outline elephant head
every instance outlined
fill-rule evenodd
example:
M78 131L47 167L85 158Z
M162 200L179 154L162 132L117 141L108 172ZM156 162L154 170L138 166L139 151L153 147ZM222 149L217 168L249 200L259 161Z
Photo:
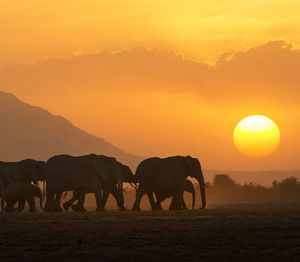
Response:
M193 158L190 156L186 156L185 159L185 161L188 167L190 177L193 177L198 181L200 189L202 202L202 208L205 208L206 204L206 203L205 184L200 162L199 161L197 158Z
M38 181L44 180L43 175L42 177L42 172L45 165L45 162L43 161L38 161L30 159L26 159L28 160L24 160L26 167L29 172L31 176L31 181L33 181L33 183L37 185L38 183Z
M43 199L41 191L39 187L38 186L34 186L33 191L34 189L34 196L39 198L40 200L40 206L41 210L44 210L42 203L43 203Z
M94 167L97 171L98 176L99 176L102 181L107 183L118 184L123 190L122 184L123 182L122 169L121 165L115 158L111 157L103 156L99 155L101 156L95 156Z
M46 164L44 161L35 161L35 165L34 163L36 169L38 173L38 181L45 181L45 178L43 174L43 170Z
M134 176L131 170L128 166L121 164L122 174L123 182L129 183L130 185L136 189L137 187L136 188L137 180L135 176Z

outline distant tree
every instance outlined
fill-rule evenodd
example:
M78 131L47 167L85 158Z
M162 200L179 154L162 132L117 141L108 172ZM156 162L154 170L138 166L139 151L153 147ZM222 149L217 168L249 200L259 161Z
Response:
M230 177L228 174L216 174L213 180L213 186L219 189L230 189L236 186L236 182L232 179Z
M296 177L287 177L289 178L282 179L282 180L278 182L277 180L273 181L272 186L272 188L276 191L287 193L295 193L299 192L300 194L300 183Z
M268 189L264 187L259 184L254 182L249 182L251 183L247 183L243 184L240 188L240 191L244 193L257 193L255 194L266 192L268 191Z

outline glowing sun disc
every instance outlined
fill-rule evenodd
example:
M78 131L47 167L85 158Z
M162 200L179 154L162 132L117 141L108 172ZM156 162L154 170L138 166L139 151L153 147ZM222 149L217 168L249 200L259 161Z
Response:
M280 140L280 131L277 125L274 121L267 117L262 115L251 115L241 120L236 126L233 133L233 137L234 143L237 149L242 153L250 157L264 157L270 154L275 151L279 144Z

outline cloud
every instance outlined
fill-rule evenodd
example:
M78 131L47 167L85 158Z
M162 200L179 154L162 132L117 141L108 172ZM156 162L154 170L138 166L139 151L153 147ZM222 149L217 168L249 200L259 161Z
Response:
M215 66L211 67L203 63L186 60L181 55L155 49L137 48L130 50L75 56L68 59L48 59L41 61L36 65L7 66L0 70L0 83L1 89L17 94L36 95L64 95L77 90L100 90L106 92L136 92L134 93L157 91L177 93L191 93L209 102L221 104L248 104L259 103L263 104L270 101L274 103L295 104L300 97L300 91L299 87L300 79L298 72L300 65L300 50L293 48L292 44L282 41L271 41L263 45L252 48L248 50L224 54Z
M300 63L300 50L294 49L292 45L284 41L272 41L263 45L255 47L246 51L238 52L233 55L231 59L227 60L225 54L215 66L215 74L213 75L212 86L221 93L225 97L234 99L234 97L242 101L265 102L268 100L274 100L280 103L292 103L297 102L300 97L300 77L298 70Z

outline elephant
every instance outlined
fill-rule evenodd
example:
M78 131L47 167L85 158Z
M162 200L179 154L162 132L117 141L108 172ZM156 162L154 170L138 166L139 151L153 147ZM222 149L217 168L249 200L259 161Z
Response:
M4 171L3 173L0 169L0 189L1 205L2 214L4 211L4 200L3 198L5 189L7 185L6 176L5 178Z
M140 201L144 194L148 195L151 206L155 206L154 199L152 193L158 193L169 194L171 191L173 199L170 206L170 210L175 209L181 209L183 201L184 183L185 180L188 176L196 178L200 186L201 197L202 201L202 208L205 208L206 204L205 185L204 178L199 160L190 156L171 156L173 157L161 158L156 157L154 158L149 158L142 161L137 168L136 175L139 185L136 194L136 199L132 210L140 210Z
M40 207L43 211L42 201L43 203L41 191L39 187L35 185L26 183L11 183L5 188L4 199L5 200L7 204L5 208L5 212L13 212L14 210L14 205L18 200L19 204L17 211L20 212L24 209L25 203L27 201L29 205L30 209L30 212L36 212L34 197L38 197L40 200Z
M173 196L172 192L156 192L155 194L157 202L156 201L155 206L152 207L152 210L163 210L161 204L166 198L171 197ZM184 181L184 191L192 193L192 209L194 209L195 201L195 190L193 184L190 180L186 179ZM183 209L187 209L184 199L183 198L182 207Z
M29 183L33 182L35 184L39 183L38 182L38 181L42 181L44 180L42 176L42 171L45 165L45 161L38 161L31 159L27 159L17 162L6 162L0 161L0 170L4 175L6 179L7 184L14 183Z
M122 187L122 172L121 167L115 158L101 155L90 154L82 156L58 155L51 158L47 161L43 173L43 177L45 177L47 185L46 190L47 198L45 207L45 211L61 211L60 204L60 200L61 196L64 191L76 191L80 195L84 194L84 192L93 192L95 195L97 206L97 210L102 210L102 196L101 191L104 185L114 185L118 184L121 189Z
M126 210L124 206L124 200L123 189L114 185L116 184L112 185L108 184L107 186L104 182L103 189L103 193L102 206L101 208L103 211L107 200L109 196L109 194L112 194L116 201L120 211L122 211ZM85 193L92 193L90 192L84 192L84 194L80 196L78 192L73 192L73 197L62 205L66 212L68 210L70 206L75 211L86 211L84 207L83 206L85 199ZM131 170L128 166L119 163L121 167L122 173L122 181L131 184L135 189L136 187L136 183L137 183L136 179ZM71 205L77 200L78 200L78 204L76 205Z
M4 195L5 187L11 183L29 183L33 182L34 184L38 184L38 181L44 181L44 178L42 176L42 171L45 165L45 161L39 161L31 159L26 159L21 161L15 162L8 162L0 161L0 188L2 196ZM1 205L4 206L3 200L3 196L1 200Z

